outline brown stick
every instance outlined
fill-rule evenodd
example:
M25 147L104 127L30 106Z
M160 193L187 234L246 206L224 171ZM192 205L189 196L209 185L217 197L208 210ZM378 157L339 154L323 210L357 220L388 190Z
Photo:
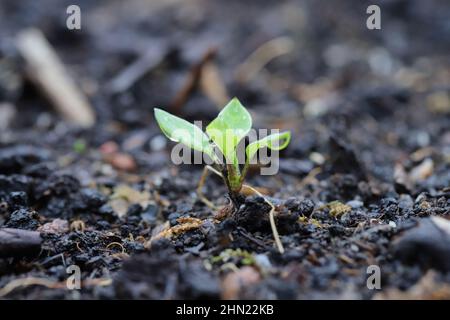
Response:
M78 88L54 50L40 30L36 29L28 29L18 34L16 41L16 45L18 50L25 60L27 69L28 75L36 84L53 104L59 113L68 121L83 127L90 127L94 125L95 121L95 115L93 110L86 97Z
M0 257L14 257L27 256L39 253L41 248L41 244L42 240L39 232L19 229L7 228L0 228Z

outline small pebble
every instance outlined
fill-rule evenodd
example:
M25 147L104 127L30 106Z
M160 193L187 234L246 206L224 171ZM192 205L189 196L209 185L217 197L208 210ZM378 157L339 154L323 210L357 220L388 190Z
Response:
M150 147L152 151L158 151L162 150L166 147L167 143L167 139L161 135L156 135L158 136L153 137L150 142Z
M346 203L347 205L354 209L360 208L364 206L364 203L362 201L356 200L351 200Z
M395 222L393 221L389 221L388 225L389 223L389 227L390 225L392 228L396 228L397 226Z

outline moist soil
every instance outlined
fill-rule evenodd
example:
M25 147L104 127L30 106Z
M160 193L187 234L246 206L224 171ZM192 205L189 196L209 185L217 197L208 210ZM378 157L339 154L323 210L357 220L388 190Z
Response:
M82 30L69 31L65 26L66 7L74 1L1 1L0 12L0 227L39 232L42 240L38 252L19 252L0 258L0 295L2 299L187 299L232 298L261 299L329 299L450 298L450 234L449 229L450 197L450 34L448 1L382 1L382 30L366 29L366 1L331 2L327 1L127 1L78 1L82 11ZM275 220L285 251L282 255L275 246L268 215L270 209L260 196L244 196L237 211L231 210L225 187L220 179L212 175L205 181L204 194L221 209L212 210L199 200L195 191L202 172L203 165L174 165L169 155L174 144L163 137L153 118L153 107L160 107L189 120L211 121L220 109L198 82L184 95L183 89L212 47L216 55L209 61L218 71L230 97L237 96L250 111L256 128L292 130L292 142L280 155L278 174L269 176L259 175L259 168L251 169L246 182L264 193L276 205ZM41 29L95 109L97 121L91 129L81 129L61 119L52 104L29 78L13 42L17 32L32 26ZM272 59L248 79L241 72L252 53L273 38L290 39L289 53ZM124 86L117 85L117 75L150 52L143 74ZM67 267L77 265L81 271L81 290L66 289ZM380 286L369 278L375 265L380 268Z

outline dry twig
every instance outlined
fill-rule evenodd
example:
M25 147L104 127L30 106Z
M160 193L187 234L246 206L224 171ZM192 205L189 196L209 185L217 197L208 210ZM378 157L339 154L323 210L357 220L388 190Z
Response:
M64 118L68 121L83 127L91 127L95 122L95 117L94 112L86 97L78 88L54 50L39 29L28 29L19 33L16 39L16 44L20 53L26 61L27 71L28 75L45 94Z

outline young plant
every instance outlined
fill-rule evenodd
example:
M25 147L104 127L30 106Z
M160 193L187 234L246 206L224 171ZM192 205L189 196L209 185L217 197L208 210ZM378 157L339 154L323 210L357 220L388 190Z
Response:
M252 159L259 149L266 147L273 150L281 150L287 147L290 141L290 132L276 133L250 143L245 150L245 163L240 165L237 151L238 143L250 132L252 125L251 116L238 99L234 98L226 105L218 115L206 128L206 134L200 128L187 121L158 108L154 109L156 119L163 133L173 141L181 143L192 149L205 153L213 160L213 166L206 166L197 189L200 199L212 208L213 204L202 195L201 189L208 170L213 172L222 177L227 188L229 196L235 208L240 206L240 193L243 189L262 196L257 190L243 183ZM270 218L273 232L277 241L278 248L283 251L276 230L273 217L274 207L268 199L264 198L271 207ZM217 149L223 157L224 161L221 161L221 156L216 153Z

